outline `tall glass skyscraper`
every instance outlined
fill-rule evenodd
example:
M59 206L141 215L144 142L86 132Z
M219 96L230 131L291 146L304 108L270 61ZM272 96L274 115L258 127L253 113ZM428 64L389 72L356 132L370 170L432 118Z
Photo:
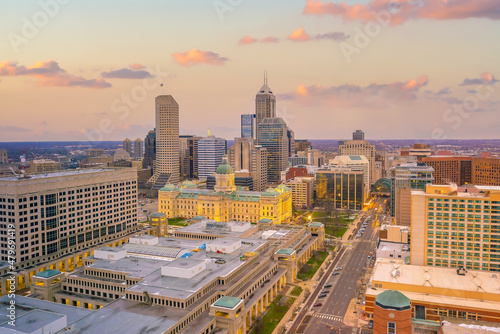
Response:
M259 132L258 142L263 147L267 149L268 157L268 183L280 183L281 171L285 170L288 164L288 147L289 143L287 133L287 126L283 119L279 118L264 118L258 126Z
M254 114L242 114L241 117L241 138L254 139L256 138L256 115Z
M259 124L266 118L276 118L276 100L275 96L267 84L268 84L266 75L264 78L264 84L257 93L255 103L256 101L255 107L256 123L257 127L256 132L257 139L259 136Z
M211 136L199 139L198 144L198 177L201 178L210 176L214 176L213 175L217 168L222 162L222 158L225 153L226 143L225 139Z

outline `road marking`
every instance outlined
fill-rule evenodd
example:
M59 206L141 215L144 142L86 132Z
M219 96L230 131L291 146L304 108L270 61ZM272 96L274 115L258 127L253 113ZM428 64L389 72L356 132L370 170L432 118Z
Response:
M343 320L343 318L342 317L328 314L315 313L314 316L315 317L328 320L339 322L342 322Z

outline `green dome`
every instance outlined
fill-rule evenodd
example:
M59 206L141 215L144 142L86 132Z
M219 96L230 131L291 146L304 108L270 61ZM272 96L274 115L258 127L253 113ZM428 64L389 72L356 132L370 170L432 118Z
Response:
M395 290L386 290L378 295L375 300L375 304L385 309L403 310L411 308L411 304L410 299L400 292Z
M177 187L175 185L171 184L166 184L162 189L161 187L160 191L173 191L177 190Z
M227 163L223 163L219 166L218 167L215 174L224 175L234 174L234 171L232 167L226 162Z

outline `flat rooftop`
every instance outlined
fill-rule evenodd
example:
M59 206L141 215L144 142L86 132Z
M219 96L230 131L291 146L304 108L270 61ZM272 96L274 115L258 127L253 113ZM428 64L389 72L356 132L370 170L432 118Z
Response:
M448 289L488 293L500 295L500 273L489 272L485 271L473 271L469 270L464 276L458 275L456 269L452 268L447 268L427 266L403 265L396 263L392 263L388 260L378 259L372 277L373 281L397 283L403 285L421 286Z
M239 239L243 242L240 249L230 254L215 253L202 250L190 253L193 254L185 259L178 259L177 261L206 262L206 269L189 279L169 276L162 276L161 270L154 271L137 284L127 289L129 291L141 293L147 292L152 296L163 296L169 298L174 298L185 299L194 294L215 279L219 277L225 277L234 271L244 266L246 262L239 258L247 252L253 252L269 241L265 240L253 239ZM216 259L221 259L223 263L215 263Z
M241 222L237 222L231 221L232 222L219 223L213 220L206 219L181 228L176 231L176 233L190 233L212 235L216 235L232 237L237 238L246 233L255 226L249 224L249 228L242 231L233 231L233 228L242 228L250 223Z
M26 177L22 177L12 176L0 178L0 181L19 181L34 180L52 178L58 178L66 176L86 175L87 174L107 172L118 172L122 170L127 170L125 169L117 169L105 168L99 169L91 168L87 169L83 168L85 169L69 170L59 171L55 172L51 172L36 174L31 174ZM132 168L129 169L132 170Z
M159 269L170 262L169 260L155 259L146 258L133 256L128 256L118 260L114 260L100 259L99 261L86 266L86 268L92 269L97 269L108 270L125 273L128 273L130 277L139 278L144 277ZM69 274L69 278L77 273L73 274Z
M70 325L59 333L68 334L94 334L98 333L115 334L141 333L156 334L162 334L177 323L181 317L172 316L172 309L162 306L152 306L142 303L132 302L120 299L96 311L87 317L77 322Z
M35 310L44 312L46 313L35 313L29 316L24 317L24 320L30 321L31 320L35 320L40 324L52 319L55 319L53 314L62 315L66 315L68 325L73 323L94 313L94 311L78 307L75 307L37 299L17 295L15 296L16 314L16 328L28 325L22 323L23 315ZM2 319L1 324L3 325L5 318L8 322L10 320L6 317L9 313L9 308L11 299L6 295L0 298L0 319Z

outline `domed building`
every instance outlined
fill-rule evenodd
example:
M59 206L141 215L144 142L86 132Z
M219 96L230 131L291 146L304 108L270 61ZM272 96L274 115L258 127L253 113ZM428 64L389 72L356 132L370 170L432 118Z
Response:
M183 182L180 187L170 184L165 185L159 192L159 206L158 211L166 214L168 218L182 217L189 218L201 216L221 222L236 221L257 223L262 220L277 224L287 222L292 218L292 191L283 184L275 188L269 188L263 192L240 190L235 186L235 174L233 169L228 163L225 156L222 163L215 172L216 181L214 190L196 188L193 182L187 181Z

